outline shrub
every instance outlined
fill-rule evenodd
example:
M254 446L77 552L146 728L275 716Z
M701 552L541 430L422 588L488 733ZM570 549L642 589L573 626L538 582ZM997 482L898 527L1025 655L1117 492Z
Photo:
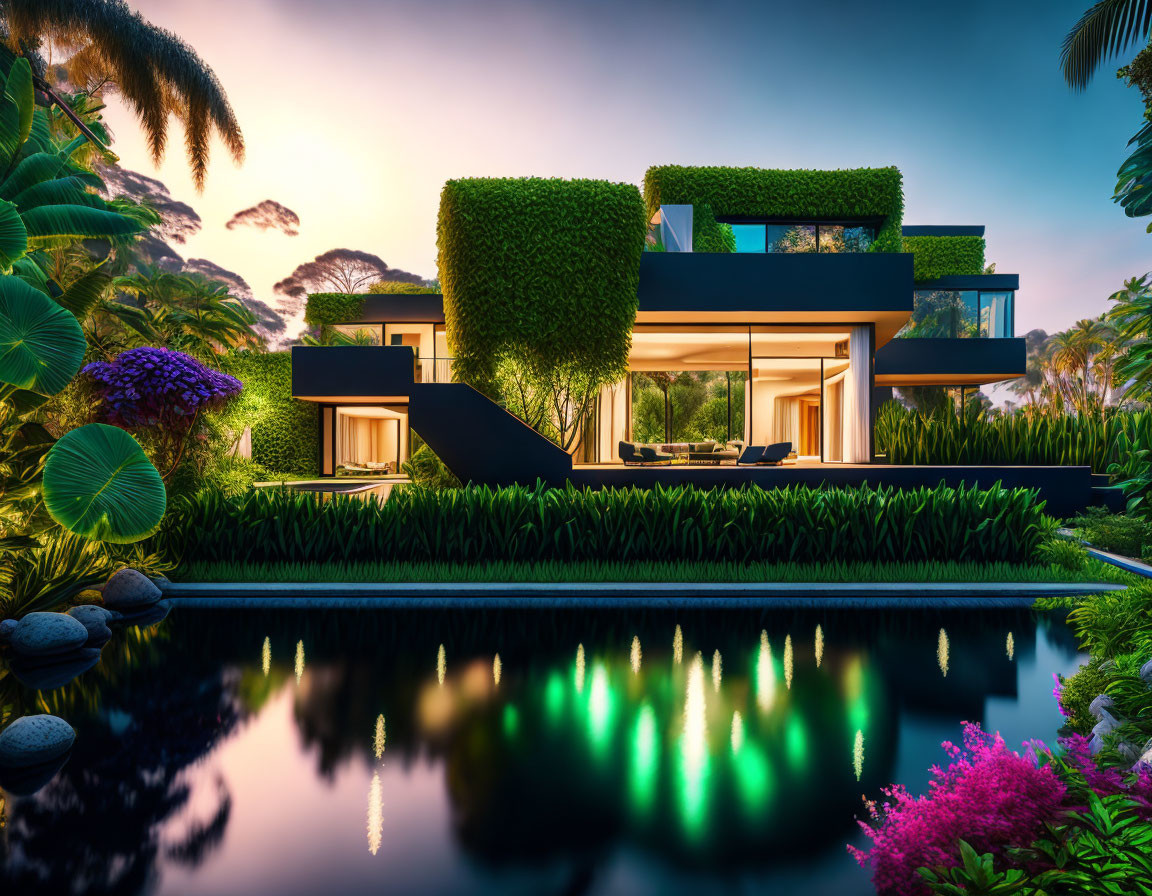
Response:
M984 272L985 242L983 237L971 236L917 236L903 238L903 251L914 254L914 280L920 282L956 275L979 275Z
M1066 724L1074 731L1083 734L1089 733L1097 721L1089 711L1089 704L1098 696L1104 693L1109 678L1102 673L1097 665L1091 663L1080 667L1076 673L1059 681L1059 695L1058 700L1061 711L1067 718Z
M246 426L252 429L252 460L264 468L291 475L309 477L318 475L318 430L316 405L291 398L291 361L289 352L264 353L234 352L224 357L221 367L244 383L244 392L228 406L220 421L237 439Z
M1139 517L1111 514L1102 508L1090 508L1086 513L1071 520L1069 524L1078 529L1081 537L1094 547L1130 557L1141 558L1149 555L1152 551L1152 523Z
M875 430L877 451L885 455L891 464L1058 465L1088 465L1097 473L1110 472L1109 467L1126 456L1133 445L1152 446L1152 411L1110 412L1103 416L1013 413L994 415L970 404L960 415L950 408L942 408L927 414L906 408L892 400L879 408Z
M438 294L439 288L400 281L379 281L369 286L368 293L373 294Z
M915 797L899 785L884 790L887 799L882 805L870 804L871 824L859 822L874 844L865 852L848 847L862 866L871 866L876 891L887 894L922 894L930 891L917 872L920 867L951 868L959 864L958 842L962 839L978 852L1002 856L1008 847L1030 845L1042 831L1044 824L1060 815L1066 788L1053 769L1007 749L1002 737L986 735L977 724L965 724L962 748L946 742L942 745L952 760L947 769L932 768L933 778L926 796Z
M334 325L359 320L362 316L364 300L364 294L328 293L313 293L308 295L305 304L304 321L310 326L322 329Z
M1022 563L1031 560L1043 535L1045 518L1034 491L937 487L911 490L790 488L780 489L701 490L689 486L593 490L539 487L531 488L398 489L383 503L338 496L320 503L314 495L265 489L232 499L213 493L175 502L162 537L170 555L191 562L537 562L553 560L642 561L821 562L832 556L843 562L887 563L924 560Z
M1040 544L1037 554L1037 559L1039 563L1074 572L1083 569L1089 556L1084 548L1080 545L1061 537L1051 537Z
M903 206L902 178L898 168L827 170L786 170L745 167L691 167L667 165L648 168L644 181L644 196L648 220L665 204L690 204L694 206L694 245L704 234L707 239L716 226L716 218L745 216L802 220L882 220L870 251L902 252L901 229ZM693 245L699 251L722 251L715 248Z

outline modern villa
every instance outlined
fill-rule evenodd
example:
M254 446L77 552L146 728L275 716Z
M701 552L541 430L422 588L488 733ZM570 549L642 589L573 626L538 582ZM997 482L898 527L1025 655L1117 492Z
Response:
M693 482L705 485L872 482L908 485L957 483L1040 487L1049 501L1083 507L1094 499L1088 468L891 467L876 452L874 431L877 408L897 390L929 386L961 391L1019 377L1025 372L1025 342L1013 333L1018 275L985 272L984 226L903 226L901 178L896 168L825 172L663 167L650 169L644 183L649 232L635 281L636 305L625 377L602 387L570 450L565 452L477 390L453 380L455 361L450 343L453 274L440 251L443 295L365 295L354 315L331 325L363 344L293 347L293 396L316 404L322 476L363 475L397 470L409 455L412 431L418 434L462 480L493 484L544 481L599 485ZM692 372L722 386L727 399L725 436L700 442L676 441L669 421L660 439L636 437L636 409L640 388L652 388L650 375ZM784 466L758 464L765 447L784 445Z

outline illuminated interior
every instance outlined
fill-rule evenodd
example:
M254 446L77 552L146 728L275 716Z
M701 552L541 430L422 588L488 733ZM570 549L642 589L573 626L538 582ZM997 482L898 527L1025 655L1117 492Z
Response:
M409 431L407 415L403 410L377 406L336 406L335 411L335 472L337 476L370 477L397 475L401 466L409 457Z

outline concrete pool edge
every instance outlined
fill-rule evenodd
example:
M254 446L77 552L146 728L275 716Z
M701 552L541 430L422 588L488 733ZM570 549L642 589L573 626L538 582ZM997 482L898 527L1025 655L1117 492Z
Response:
M164 595L176 607L330 608L369 607L423 608L452 607L496 608L631 607L649 608L710 607L723 608L776 607L943 608L1029 607L1039 597L1086 595L1121 590L1126 586L1109 583L648 583L642 582L560 583L162 583Z

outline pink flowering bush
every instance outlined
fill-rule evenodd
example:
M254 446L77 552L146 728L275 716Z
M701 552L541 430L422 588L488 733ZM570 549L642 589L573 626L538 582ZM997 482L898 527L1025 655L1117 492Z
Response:
M1152 820L1152 768L1142 763L1129 773L1113 766L1101 767L1091 752L1090 739L1077 733L1059 740L1063 753L1060 757L1048 756L1048 760L1064 781L1068 784L1069 792L1066 802L1081 808L1086 801L1086 794L1089 790L1102 798L1112 795L1124 795L1135 807L1137 815L1146 820Z
M859 822L874 844L867 852L849 847L859 864L872 867L874 884L878 892L898 896L921 896L930 892L916 869L935 866L954 867L959 863L958 841L964 839L980 854L1002 855L1006 847L1032 844L1045 825L1063 813L1066 787L1050 764L1037 764L1032 747L1024 757L1008 749L1000 736L984 734L979 725L965 723L962 748L946 741L942 746L952 759L946 770L935 766L927 795L916 797L898 785L883 790L887 799L882 805L870 804L871 824Z

